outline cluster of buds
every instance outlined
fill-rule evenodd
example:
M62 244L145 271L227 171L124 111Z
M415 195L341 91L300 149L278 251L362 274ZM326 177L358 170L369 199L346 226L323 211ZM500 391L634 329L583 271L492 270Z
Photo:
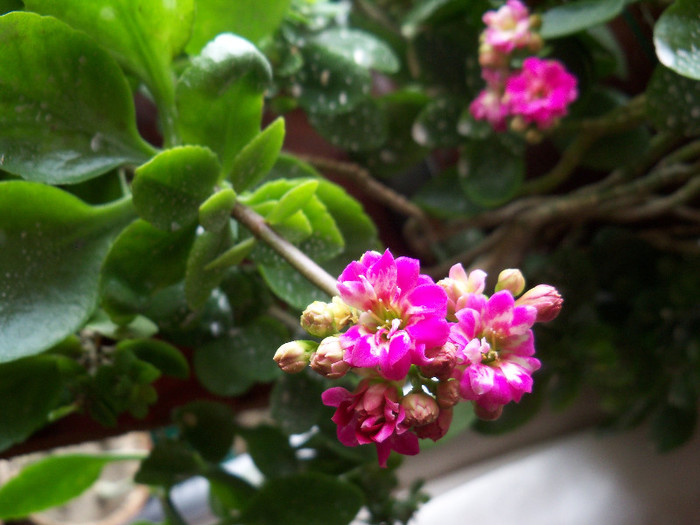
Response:
M302 327L322 341L293 341L279 348L274 359L285 372L294 373L304 370L307 365L326 378L337 379L353 372L361 379L352 392L342 387L333 387L322 393L323 404L336 408L333 418L339 440L346 445L375 444L380 465L385 466L391 450L410 456L419 452L418 438L441 439L450 427L454 406L460 402L473 402L476 415L484 419L496 419L506 403L519 401L523 394L532 391L532 374L541 365L534 355L533 323L554 320L562 306L561 295L550 285L540 285L522 294L526 283L519 270L504 270L500 275L493 296L484 295L486 273L478 270L467 273L460 264L451 267L448 277L436 283L428 276L420 273L419 261L408 257L395 257L387 249L384 253L368 252L343 271L337 282L339 294L331 303L313 302L301 316Z
M487 27L480 36L479 61L486 87L470 105L470 112L475 119L488 121L495 131L504 131L510 126L513 130L525 133L526 137L536 139L539 135L539 131L553 126L566 114L569 104L577 98L577 81L558 60L543 60L533 55L542 49L543 40L537 31L541 23L540 18L530 14L526 6L518 0L509 0L499 10L486 12L482 18ZM523 64L519 67L513 67L513 63Z

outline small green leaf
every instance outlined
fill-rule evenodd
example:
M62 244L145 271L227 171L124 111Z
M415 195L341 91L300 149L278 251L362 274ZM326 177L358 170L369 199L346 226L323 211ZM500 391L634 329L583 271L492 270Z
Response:
M260 9L259 0L237 0L233 3L229 0L198 0L192 37L186 49L189 54L197 54L206 43L221 33L230 32L241 36L255 43L259 43L263 38L272 35L281 22L292 0L266 0L264 9Z
M277 160L283 144L285 133L285 124L283 118L279 118L252 139L240 152L236 157L232 165L230 178L235 189L240 192L254 186L267 174Z
M135 316L132 321L124 325L120 325L113 322L104 310L99 309L90 319L85 327L85 329L94 331L111 339L118 340L133 338L147 338L155 335L158 331L158 326L146 317L139 315Z
M231 214L236 201L236 193L230 188L224 188L214 194L205 201L199 208L199 224L203 226L207 231L214 232L219 232L229 223Z
M306 432L319 422L322 416L328 409L320 402L322 394L326 387L318 376L304 373L292 375L284 375L276 382L271 395L270 406L271 413L274 419L287 434L298 434Z
M462 192L454 191L461 184L456 169L452 168L444 171L423 185L414 196L413 200L431 215L443 219L469 216L485 209L474 203Z
M103 468L108 462L141 459L141 455L102 454L97 455L68 454L57 456L50 456L28 466L18 475L0 487L0 518L5 519L23 518L32 513L63 504L84 492L97 480Z
M677 0L664 11L654 27L654 42L657 55L662 64L679 74L693 79L700 80L700 48L698 44L698 37L700 33L700 4L695 0Z
M2 42L0 88L0 165L2 169L30 180L52 184L75 183L95 177L125 163L140 163L152 156L153 149L140 138L136 129L134 106L127 82L119 67L110 56L85 35L52 18L24 12L14 12L0 18L0 38Z
M371 97L360 101L348 111L341 113L312 113L308 115L309 121L316 130L331 143L341 148L351 151L357 151L374 150L382 146L387 136L387 119L382 107Z
M54 359L47 356L38 356L0 365L0 451L7 449L12 445L26 439L36 430L47 423L48 413L57 406L61 390L61 382L57 364Z
M458 124L464 102L452 98L442 97L431 101L419 114L411 129L413 138L419 145L430 148L443 147L447 148L456 146L462 141L462 137L458 134Z
M294 450L290 445L288 436L281 432L278 428L267 425L261 425L254 428L240 428L238 433L246 440L246 448L260 472L268 479L293 474L298 471L299 467Z
M221 403L209 401L196 401L175 409L174 418L180 429L182 436L191 446L197 450L204 459L216 463L220 462L230 453L232 448L235 428L233 411L227 406Z
M210 486L210 499L212 506L212 510L221 517L229 517L231 510L241 511L248 504L257 490L250 484L239 477L232 474L221 468L216 468L209 471L205 474Z
M200 55L193 58L191 64L183 73L178 81L176 89L179 127L182 138L187 143L206 145L216 152L221 161L223 173L228 174L237 155L260 131L264 92L270 83L272 75L270 66L265 56L250 42L233 34L226 33L220 35L203 49ZM242 191L238 186L234 186L235 191Z
M334 27L320 33L314 37L314 41L360 66L364 68L377 70L386 73L395 73L401 68L398 59L390 47L370 33L364 31L342 27Z
M287 340L288 332L281 323L268 317L261 317L212 342L199 347L194 354L194 366L197 377L206 389L215 394L225 396L239 395L246 391L256 382L266 382L278 378L281 372L272 358L277 348Z
M659 65L655 70L647 86L646 94L648 113L656 129L680 132L684 135L690 137L700 135L700 81L682 76L663 66Z
M102 206L91 207L64 191L40 184L20 181L0 182L0 296L2 303L0 310L0 363L40 352L63 339L80 328L89 318L97 304L99 271L113 238L133 217L133 207L129 199Z
M240 522L251 525L256 524L314 525L347 525L353 520L363 503L362 494L358 488L350 483L328 475L317 473L306 473L288 477L271 479L258 492L243 513Z
M188 478L201 473L200 465L192 451L188 450L184 443L171 440L158 441L150 454L142 463L140 468L135 477L135 482L151 485L169 487Z
M308 180L288 190L277 202L275 206L270 213L266 215L267 222L272 225L279 224L302 209L315 193L319 183L315 180Z
M497 206L506 202L515 196L524 178L525 167L522 157L516 154L502 142L495 140L473 141L466 144L461 157L459 171L461 186L466 195L476 204L487 207Z
M102 306L114 320L120 323L131 321L134 315L145 311L153 294L159 290L184 279L187 258L195 235L194 225L190 228L184 228L176 232L167 232L157 229L145 221L137 220L121 233L110 250L101 272L101 286Z
M188 259L185 280L185 293L188 305L193 310L197 310L205 304L211 293L220 283L223 278L226 267L216 267L210 268L209 264L216 259L232 246L233 242L231 227L226 227L217 233L203 231L197 235Z
M252 251L255 246L257 241L253 236L233 246L217 257L204 267L205 270L213 270L225 268L240 264Z
M198 217L199 206L210 194L219 176L221 167L215 154L207 148L196 146L182 146L164 151L145 164L137 168L132 188L135 208L141 217L160 229L168 231L176 231L194 222Z
M542 15L542 25L540 33L544 39L555 38L572 34L609 21L621 13L626 4L625 0L578 0L551 8Z
M121 342L117 345L117 349L133 353L137 358L148 363L156 368L163 374L182 379L188 378L189 374L189 365L187 360L179 350L170 344L163 341L152 339L130 339Z

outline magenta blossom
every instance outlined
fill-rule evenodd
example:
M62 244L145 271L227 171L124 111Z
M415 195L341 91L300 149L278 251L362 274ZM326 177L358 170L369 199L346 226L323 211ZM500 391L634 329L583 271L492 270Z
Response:
M531 328L537 317L537 310L531 306L516 306L512 294L505 289L487 298L483 295L469 294L464 308L456 313L458 323L452 327L450 339L457 346L460 362L455 369L455 376L460 380L460 392L463 398L474 401L481 414L499 414L502 406L512 401L519 402L523 394L532 390L531 374L540 367L540 363L534 356L534 338Z
M385 467L391 451L395 450L401 454L414 455L419 452L418 437L409 430L405 420L405 410L399 402L399 392L395 384L380 382L374 382L365 378L352 393L341 387L331 388L322 393L322 400L325 405L337 408L332 419L337 425L337 435L340 442L349 447L365 444L375 443L377 450L380 467Z
M545 129L551 126L557 119L562 117L566 114L569 104L577 98L577 79L567 71L561 63L555 60L545 60L534 57L530 57L524 60L522 71L518 74L512 76L506 81L505 96L512 115L522 117L526 123L536 123L540 129Z
M534 38L531 29L530 15L525 5L517 0L509 0L503 6L496 11L487 11L482 18L487 27L484 33L484 41L493 48L503 53L510 53L515 49L528 47Z
M387 379L400 380L405 378L411 364L424 365L431 361L425 356L426 349L442 346L450 333L446 318L446 296L444 291L427 276L419 273L419 260L405 257L394 258L390 251L386 250L383 255L377 252L366 252L359 261L352 262L340 275L337 286L341 297L346 304L361 311L357 323L340 336L340 341L345 351L345 361L354 367L375 368Z
M477 120L485 120L492 126L495 131L501 132L507 130L506 120L509 115L509 109L508 105L504 100L503 94L497 90L492 88L486 88L480 92L476 99L471 102L469 109L472 116Z

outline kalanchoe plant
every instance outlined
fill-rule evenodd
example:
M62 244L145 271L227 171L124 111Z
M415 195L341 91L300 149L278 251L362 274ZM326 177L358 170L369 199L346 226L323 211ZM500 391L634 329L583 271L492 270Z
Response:
M700 173L700 9L697 1L281 0L221 2L216 0L0 0L0 454L11 455L48 446L39 431L55 445L83 440L89 424L101 436L137 427L154 429L154 448L146 454L49 457L0 487L0 519L15 519L63 502L84 491L108 462L142 459L136 481L154 487L170 522L181 523L170 489L193 475L207 478L212 511L223 523L347 525L363 507L369 523L406 523L425 498L415 483L404 498L394 496L401 455L417 453L419 439L441 440L467 426L484 433L505 432L529 420L544 403L563 409L583 390L596 393L606 428L622 429L650 421L651 437L662 452L683 444L696 431L700 371L697 300ZM250 479L222 468L234 443L244 443L262 478ZM248 424L239 412L264 406L270 409L264 424ZM520 267L535 282L548 282L526 290Z

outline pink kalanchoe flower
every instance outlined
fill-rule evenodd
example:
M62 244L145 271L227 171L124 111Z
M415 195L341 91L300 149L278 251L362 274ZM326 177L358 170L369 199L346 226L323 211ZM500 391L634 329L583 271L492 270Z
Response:
M540 367L540 363L534 356L534 338L531 328L537 317L536 308L527 305L516 306L512 294L504 289L488 298L480 294L469 294L464 308L455 313L459 323L452 326L450 338L457 346L460 363L456 368L455 376L460 380L460 392L463 398L474 401L481 413L498 414L501 406L513 401L519 402L523 394L532 390L531 374Z
M520 116L528 123L536 123L540 129L545 129L551 126L557 119L562 117L566 114L569 104L577 98L577 79L567 71L561 63L555 60L545 60L535 57L530 57L524 60L522 71L518 74L512 76L506 81L505 95L511 115Z
M451 320L456 321L454 314L459 310L465 307L466 302L471 294L481 295L485 288L486 279L487 273L481 270L474 270L468 274L461 264L456 264L451 267L447 278L441 280L436 283L445 290L448 299L447 304L448 316Z
M403 455L416 455L419 451L418 437L409 430L405 422L405 409L400 405L398 388L394 384L364 379L352 393L341 387L331 388L322 393L322 400L325 405L337 408L332 419L337 424L337 435L340 442L349 447L365 444L375 443L377 450L380 467L386 467L388 457L393 449Z
M446 296L444 291L427 276L419 273L419 260L405 257L394 258L390 251L386 250L383 255L377 252L366 252L359 261L354 261L343 271L338 280L338 290L345 303L361 311L357 323L340 336L341 345L346 349L345 360L353 367L376 368L383 377L392 380L403 380L412 364L425 365L431 361L425 355L426 349L442 346L450 333L446 318Z
M530 13L524 4L517 0L508 0L505 5L495 11L487 11L482 18L487 27L484 33L484 41L498 51L505 53L510 53L515 49L528 47L533 39L531 28Z
M505 131L507 128L506 119L509 115L509 108L507 103L505 103L503 95L497 90L490 88L486 88L480 92L478 96L470 103L469 110L472 116L477 120L486 120L492 126L495 131Z

